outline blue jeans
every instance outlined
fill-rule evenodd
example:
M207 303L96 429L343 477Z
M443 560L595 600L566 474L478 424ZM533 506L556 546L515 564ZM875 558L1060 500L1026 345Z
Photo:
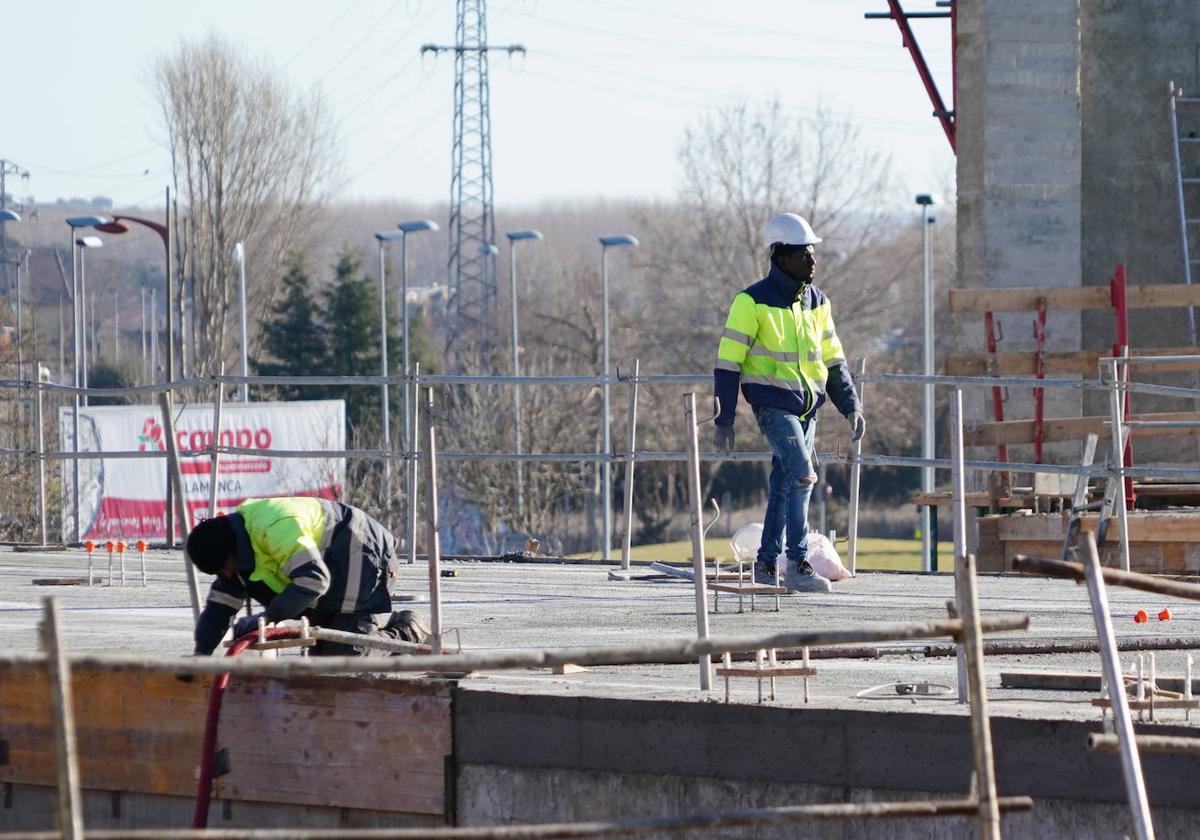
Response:
M796 415L780 409L767 407L754 410L756 420L772 451L772 462L762 540L757 556L758 562L773 570L782 547L783 532L786 524L787 538L786 554L793 568L797 568L807 557L807 517L813 483L807 480L814 474L813 461L815 421L812 417L802 420Z

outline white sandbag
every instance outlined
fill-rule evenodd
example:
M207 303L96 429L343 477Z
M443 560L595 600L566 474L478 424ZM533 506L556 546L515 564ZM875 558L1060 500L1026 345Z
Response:
M831 581L839 581L852 576L842 563L835 547L824 534L810 530L808 536L808 561L815 571ZM739 528L730 540L735 557L739 561L752 561L756 555L762 540L763 525L759 523L750 523ZM785 574L787 567L787 556L780 556L778 560L780 575ZM786 528L783 543L786 546Z
M807 538L808 549L807 558L814 571L832 581L836 582L851 577L850 573L842 563L836 549L827 536L815 531L810 531Z
M735 558L739 562L753 561L757 554L762 538L763 527L762 523L750 523L739 528L730 539Z

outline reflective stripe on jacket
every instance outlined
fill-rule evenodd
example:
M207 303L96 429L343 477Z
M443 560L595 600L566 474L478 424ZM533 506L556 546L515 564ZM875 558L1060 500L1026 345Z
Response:
M803 287L773 264L768 276L734 297L719 344L714 375L715 392L721 402L717 425L732 425L739 391L752 406L781 408L803 418L812 414L825 400L827 390L841 412L847 415L857 409L858 399L845 364L844 352L834 324L829 300L821 290L810 285Z
M389 531L362 510L336 502L304 497L247 500L228 518L234 530L236 578L215 577L196 630L197 652L208 653L215 648L234 614L247 596L266 605L268 622L294 618L310 608L329 613L356 614L379 614L391 612L391 587L398 569L397 542Z

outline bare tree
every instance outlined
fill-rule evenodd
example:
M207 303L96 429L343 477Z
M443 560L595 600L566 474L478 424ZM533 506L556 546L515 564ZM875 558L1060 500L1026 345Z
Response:
M335 163L333 131L319 93L297 94L272 70L215 34L201 40L183 42L173 53L159 57L151 69L151 87L161 110L172 158L174 185L181 204L175 223L178 274L191 280L194 299L195 375L213 371L223 360L232 360L237 341L236 270L231 250L238 241L246 242L249 307L261 312L273 299L282 261L318 208Z

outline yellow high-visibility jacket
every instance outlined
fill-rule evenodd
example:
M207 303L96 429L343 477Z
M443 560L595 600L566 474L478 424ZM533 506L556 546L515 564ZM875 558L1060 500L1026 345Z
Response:
M775 407L804 418L811 416L828 396L845 417L861 408L836 330L829 300L818 287L801 285L773 264L767 277L739 293L733 299L719 344L714 375L714 392L721 403L716 425L731 425L734 421L739 385L743 396L754 408Z

